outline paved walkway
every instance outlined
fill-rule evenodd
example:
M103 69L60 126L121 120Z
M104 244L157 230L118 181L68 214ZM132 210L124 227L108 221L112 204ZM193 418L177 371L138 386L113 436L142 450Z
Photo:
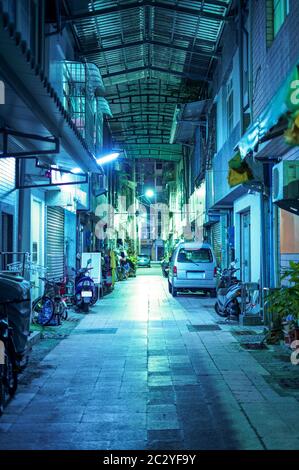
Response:
M136 278L118 284L114 292L100 301L91 314L87 315L69 337L63 340L42 361L31 382L23 386L0 420L0 449L263 449L268 448L299 449L299 408L296 398L278 395L265 380L268 373L248 351L243 350L224 325L215 331L193 331L192 325L215 325L215 318L211 307L212 299L186 296L173 299L167 292L167 282L155 267Z

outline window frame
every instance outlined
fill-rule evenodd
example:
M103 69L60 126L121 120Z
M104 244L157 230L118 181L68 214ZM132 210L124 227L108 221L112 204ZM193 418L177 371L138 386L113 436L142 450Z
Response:
M233 79L232 75L231 75L226 84L226 119L227 133L227 137L229 137L234 127L234 94Z
M272 0L273 22L273 37L275 38L279 32L290 12L290 1L288 0Z

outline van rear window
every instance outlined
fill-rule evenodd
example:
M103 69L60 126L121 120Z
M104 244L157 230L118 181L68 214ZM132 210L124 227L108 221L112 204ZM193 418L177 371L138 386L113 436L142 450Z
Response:
M213 258L211 250L207 248L202 248L198 249L191 250L185 249L181 249L179 252L177 261L181 263L208 263L213 262Z

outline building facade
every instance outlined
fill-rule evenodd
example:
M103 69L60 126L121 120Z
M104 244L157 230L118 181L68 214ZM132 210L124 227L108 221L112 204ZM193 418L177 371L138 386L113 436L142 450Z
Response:
M199 217L199 207L203 207L203 216L198 221L200 239L209 241L213 246L219 265L224 269L235 259L242 281L259 283L261 289L279 286L281 273L288 265L290 260L297 261L299 256L298 178L299 158L297 130L294 120L298 114L298 88L299 46L296 37L299 18L299 3L294 0L267 0L262 2L241 0L233 3L234 19L226 23L213 64L213 78L208 90L207 99L178 106L174 118L171 142L182 144L184 157L180 163L185 180L186 199L192 206ZM177 197L180 192L178 177L175 184ZM174 194L170 193L170 204L173 205ZM192 203L196 194L200 196L196 203Z
M30 263L41 268L47 267L47 276L61 278L70 273L70 269L79 265L80 261L78 254L84 251L92 251L97 247L94 228L96 223L95 212L99 197L107 195L107 181L104 171L96 162L96 157L110 148L109 133L105 123L106 116L111 115L109 106L104 97L105 90L99 69L94 64L81 61L70 25L61 25L61 16L66 15L68 11L57 11L54 4L43 0L31 1L10 0L0 2L0 45L1 51L0 78L4 88L4 100L0 107L0 151L0 231L1 235L0 252L30 253ZM43 289L39 279L41 271L35 270L30 276L36 287L33 297ZM1 255L2 270L18 259L18 255Z

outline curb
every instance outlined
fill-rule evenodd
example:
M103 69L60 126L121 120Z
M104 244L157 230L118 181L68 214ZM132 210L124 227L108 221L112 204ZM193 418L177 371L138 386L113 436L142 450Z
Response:
M31 348L32 348L32 346L36 344L41 340L42 336L41 332L37 331L33 331L28 338L27 343L27 350Z

